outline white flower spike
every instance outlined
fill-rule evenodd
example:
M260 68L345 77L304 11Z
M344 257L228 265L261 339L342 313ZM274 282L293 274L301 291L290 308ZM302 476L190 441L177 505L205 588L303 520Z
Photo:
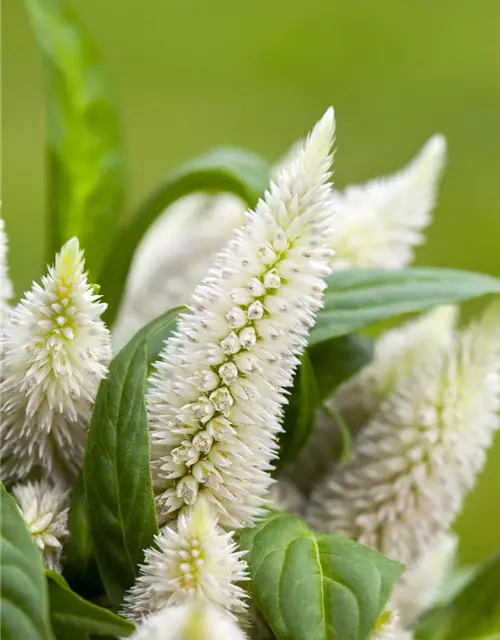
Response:
M140 567L140 572L135 584L126 595L124 602L124 615L128 618L136 621L167 606L183 604L197 598L210 603L231 613L242 613L246 608L246 593L237 583L247 579L246 564L242 558L244 552L237 551L231 535L221 530L206 501L200 500L187 514L181 514L177 521L176 528L164 527L159 535L155 537L156 548L148 549L145 553L145 564Z
M403 625L408 628L416 621L418 617L431 608L437 602L445 581L452 569L458 545L458 537L451 534L445 534L426 552L414 563L408 566L402 578L396 586L391 601L392 605L398 610Z
M350 268L379 268L398 269L407 265L413 259L413 247L423 243L422 231L430 222L438 184L446 158L446 142L442 136L436 135L428 141L417 157L403 170L388 178L376 179L361 186L350 186L343 192L334 192L332 197L339 217L332 240L336 252L333 261L334 270Z
M0 218L0 333L3 333L4 327L4 323L6 322L9 308L9 302L13 295L13 287L8 274L7 251L8 247L7 243L7 239L5 231L5 224L3 218Z
M143 620L130 640L246 640L247 636L238 627L233 619L217 607L201 602L195 602L178 606L167 607Z
M431 546L439 535L447 531L460 510L464 495L472 488L485 460L485 454L499 425L500 391L500 303L490 306L480 319L455 339L451 348L436 350L384 399L375 415L359 434L353 459L344 466L337 466L314 490L308 516L311 524L319 529L343 535L379 550L386 555L407 564L414 561Z
M329 182L334 126L333 110L329 109L288 167L282 171L254 212L247 213L247 225L237 231L232 241L219 255L208 277L195 291L190 311L181 318L177 332L167 343L152 378L148 401L150 420L152 470L160 521L171 519L181 507L195 503L198 495L204 494L220 515L221 526L230 529L247 526L262 512L272 480L269 473L277 449L276 435L279 431L285 390L290 385L316 311L321 307L325 279L329 272L330 251L325 247L325 236L329 233L332 217Z
M52 485L47 479L32 483L19 484L13 487L12 492L22 514L32 538L42 552L44 565L48 569L59 572L61 569L60 562L63 543L69 534L67 520L68 515L69 497L68 493L61 485Z
M379 618L370 638L370 640L412 640L413 636L412 633L403 629L400 623L400 618L399 613L395 610L386 610Z
M362 427L374 416L382 401L410 376L414 370L424 363L438 350L446 349L452 346L457 312L455 307L443 306L386 333L376 343L372 362L365 367L355 376L342 385L325 404L330 414L339 416L344 422L351 436L355 437ZM341 448L340 430L337 424L321 410L317 416L314 431L295 462L286 469L286 474L306 492L326 473L332 463L339 460Z
M13 311L5 337L4 380L1 387L2 397L2 477L8 481L25 478L33 467L44 467L47 471L68 472L72 475L78 474L81 464L86 428L100 380L105 377L110 356L109 333L100 317L106 306L100 302L84 271L83 253L79 248L78 241L74 237L62 248L48 274L42 278L42 286L34 284L32 289Z

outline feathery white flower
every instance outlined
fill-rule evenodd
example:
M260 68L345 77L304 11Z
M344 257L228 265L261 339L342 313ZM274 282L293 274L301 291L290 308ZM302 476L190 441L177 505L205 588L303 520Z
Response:
M245 205L241 199L231 194L210 195L206 194L192 194L173 203L148 231L135 253L121 309L112 333L114 351L118 350L146 323L170 309L188 301L195 287L206 275L217 253L231 239L235 228L244 224Z
M246 564L242 557L245 552L237 551L231 534L221 530L206 501L201 499L187 514L183 513L177 518L176 528L165 526L155 539L156 547L145 551L145 564L141 566L138 578L124 599L124 615L128 618L136 621L147 615L170 605L178 605L198 598L218 606L231 613L242 613L246 608L245 591L236 583L247 579Z
M379 618L370 638L370 640L412 640L413 636L410 632L401 627L399 613L395 610L386 610Z
M69 533L67 521L68 516L69 498L68 492L61 485L54 485L45 479L41 481L15 485L11 491L16 500L33 540L42 552L44 565L48 569L55 571L61 571L60 561L63 543Z
M42 278L42 287L37 283L13 311L5 336L4 377L1 388L2 396L2 476L8 480L24 478L36 465L59 472L65 470L76 475L81 465L85 431L100 380L105 377L110 356L109 334L100 317L106 306L100 302L84 271L83 253L79 248L78 241L74 237L62 248L48 274Z
M239 629L235 621L223 611L216 607L202 602L195 602L178 606L167 607L143 620L130 640L244 640L248 637Z
M280 428L285 389L291 385L298 358L305 346L307 333L321 304L325 278L329 272L330 251L323 244L332 219L329 182L334 123L333 112L330 108L316 127L289 167L282 171L254 212L247 213L247 223L219 255L210 275L195 291L190 311L181 318L176 334L168 341L152 377L148 400L153 481L161 520L172 518L183 505L195 503L200 492L215 506L223 528L238 528L246 526L262 513L272 479L269 472L277 450L276 435Z
M333 262L334 270L357 267L398 269L407 265L413 259L413 247L423 243L422 230L429 224L437 187L445 161L446 151L445 139L437 134L428 141L417 157L403 170L387 178L379 178L360 186L350 186L343 192L334 192L332 196L338 216L335 233L332 238L332 245L336 251Z
M13 296L13 288L8 274L7 251L8 247L4 221L3 218L0 218L0 332L3 331L4 324L9 306L9 301Z
M396 586L392 596L391 603L398 610L403 626L410 627L420 615L431 608L438 600L444 583L451 571L454 561L458 544L457 536L450 534L445 534L435 543L414 563L407 567L406 572Z
M352 438L374 416L381 402L417 368L438 350L450 348L453 340L453 333L457 312L456 307L442 306L414 320L387 332L376 342L373 360L355 376L342 385L325 404L332 415L338 415L344 422ZM339 461L341 446L340 428L324 411L319 411L316 418L315 427L307 443L294 463L288 466L285 472L303 491L308 492L326 472L333 462Z
M448 530L459 510L465 493L472 488L485 460L485 453L499 424L497 413L500 407L500 304L489 307L478 322L456 337L451 347L434 351L380 403L378 411L359 434L353 459L345 465L335 467L313 493L308 516L311 523L320 529L347 536L405 563L414 561L433 544L437 536Z

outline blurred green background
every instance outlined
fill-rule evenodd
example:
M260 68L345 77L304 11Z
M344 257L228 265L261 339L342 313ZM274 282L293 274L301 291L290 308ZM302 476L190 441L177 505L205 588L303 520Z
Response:
M254 0L248 3L231 0L141 0L75 0L71 3L98 43L119 101L128 163L129 210L177 164L216 145L242 145L275 160L318 119L328 105L335 105L337 120L336 184L340 187L399 169L435 131L444 133L449 143L449 161L427 245L418 252L418 263L472 269L500 275L500 0L471 0L402 2L398 0L307 0ZM6 0L3 4L3 113L3 211L10 239L11 272L18 294L27 288L43 267L44 217L44 122L41 62L21 0ZM461 553L464 561L477 561L500 548L500 442L499 438L475 492L468 499L457 529L462 535Z

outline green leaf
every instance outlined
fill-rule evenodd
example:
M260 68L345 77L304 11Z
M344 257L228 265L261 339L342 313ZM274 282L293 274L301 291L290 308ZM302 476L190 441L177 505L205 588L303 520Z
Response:
M451 601L432 610L423 617L416 630L416 637L420 640L491 640L500 634L500 554L497 554L483 565Z
M46 82L47 122L48 198L50 238L47 259L52 264L54 254L66 240L76 235L85 249L87 263L94 276L98 273L110 238L123 207L124 193L123 161L120 146L117 113L109 94L109 82L103 72L99 55L93 42L65 0L25 0L43 60Z
M303 521L294 516L273 511L267 518L255 527L243 531L240 540L242 547L248 550L247 560L251 579L251 594L255 604L264 616L278 640L366 640L378 617L385 607L394 586L402 573L402 565L354 542L338 536L314 534Z
M285 409L285 416L283 422L283 432L279 435L280 453L276 468L278 473L284 465L296 458L306 443L314 428L316 413L325 398L329 397L340 384L356 373L371 360L373 352L373 343L369 340L353 335L335 338L309 348L305 353L296 375L288 404Z
M64 576L68 581L72 588L82 595L89 597L96 596L102 593L103 588L95 558L87 513L84 481L83 474L80 474L73 489L69 511L68 522L70 534L64 552Z
M423 311L439 305L459 302L480 297L489 294L500 294L500 279L488 275L465 271L431 268L411 268L397 271L354 269L332 274L328 279L324 307L319 313L317 323L311 333L309 344L314 345L339 336L348 334L375 323L404 314Z
M213 151L187 163L175 172L144 201L130 221L122 226L108 253L107 259L99 279L102 294L108 305L104 318L110 326L117 313L123 292L128 271L135 251L146 231L159 215L163 213L167 207L181 197L197 191L226 192L233 193L241 197L252 208L268 186L270 169L268 163L259 156L244 150L227 148Z
M128 637L134 633L135 625L108 610L86 601L70 589L62 577L57 573L47 571L47 577L49 592L51 621L58 640L70 640L88 638L90 633L100 636L105 636L109 635L123 637Z
M107 379L101 382L88 431L84 463L84 475L87 510L94 549L102 580L109 598L116 608L120 605L124 593L134 582L138 565L143 559L143 550L152 545L157 526L150 471L149 438L144 392L148 361L148 341L152 335L156 341L160 333L165 339L176 326L178 310L174 309L148 325L135 336L111 362Z
M0 635L3 640L51 640L53 637L49 622L47 589L45 581L41 553L34 544L15 501L1 484L0 506L1 580L0 624Z

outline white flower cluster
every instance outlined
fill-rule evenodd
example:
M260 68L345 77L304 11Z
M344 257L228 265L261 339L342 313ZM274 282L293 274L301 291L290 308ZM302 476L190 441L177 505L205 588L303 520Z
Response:
M414 562L434 543L437 537L448 530L461 507L464 494L472 488L485 460L485 453L499 424L500 394L500 307L493 303L478 321L461 333L451 330L447 338L428 332L428 344L422 340L420 350L394 350L392 358L374 363L375 371L380 366L380 388L386 391L374 404L373 412L359 434L353 458L345 465L336 465L313 492L308 514L309 521L319 529L347 536L405 563ZM402 334L397 332L392 335L396 347ZM391 337L387 335L385 348L389 351ZM408 333L410 345L415 338L410 329ZM420 329L427 324L423 319ZM409 352L415 356L408 360Z
M329 179L334 128L333 111L329 109L287 168L283 169L255 211L247 213L247 223L219 255L208 277L195 291L190 311L181 318L176 335L169 339L152 378L148 397L151 431L152 468L160 520L172 519L184 505L193 505L201 494L205 495L220 517L221 524L229 529L245 527L261 514L272 481L269 472L276 453L276 435L280 428L285 389L291 385L298 358L306 344L306 335L322 302L324 280L329 272L330 251L326 248L324 239L330 232L332 213Z
M244 204L237 196L193 194L170 206L142 241L133 262L122 307L113 334L114 347L119 348L142 326L170 308L186 303L198 283L208 271L217 252L229 241L234 229L244 223ZM413 247L423 242L422 232L430 222L438 183L442 173L446 155L446 144L443 136L437 135L429 140L414 160L404 169L389 177L376 179L360 186L352 186L341 192L332 191L332 202L336 212L335 225L328 243L333 250L332 265L334 270L359 267L396 269L406 266L413 257ZM301 145L296 143L272 171L277 178L281 169L287 166Z
M75 237L63 247L48 275L42 278L42 285L34 284L32 289L12 311L4 339L2 395L1 414L2 478L8 482L26 477L34 467L41 467L49 473L56 472L76 475L81 465L86 428L100 380L106 375L106 366L111 356L109 334L100 317L105 308L88 282L84 269L83 255Z

